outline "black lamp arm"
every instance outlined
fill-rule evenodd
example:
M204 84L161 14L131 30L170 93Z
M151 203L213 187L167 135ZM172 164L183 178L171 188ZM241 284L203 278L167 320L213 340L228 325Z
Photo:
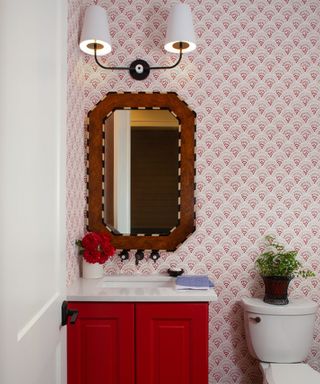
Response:
M111 70L130 70L130 67L109 67L105 66L100 63L99 62L97 56L97 45L98 44L94 43L94 55L95 61L97 65L104 69Z
M177 62L170 66L153 66L149 68L151 69L171 69L176 67L181 61L183 55L182 48L180 48L179 57L177 61Z
M179 64L181 60L183 55L182 48L182 42L180 42L179 52L179 56L177 61L173 64L169 66L155 66L151 67L146 61L140 59L136 60L131 63L130 67L110 67L102 65L98 60L97 55L97 45L98 44L94 43L94 55L95 61L97 65L104 69L111 70L129 70L130 74L134 79L138 80L142 80L149 76L150 70L161 69L170 69L174 68Z

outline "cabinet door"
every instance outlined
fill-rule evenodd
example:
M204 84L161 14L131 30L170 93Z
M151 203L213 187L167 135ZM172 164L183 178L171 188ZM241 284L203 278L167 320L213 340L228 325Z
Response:
M68 324L67 335L68 379L68 384L134 384L134 304L126 303L96 303L70 302L68 307L79 311L78 319L75 324Z
M138 303L136 307L136 384L208 384L208 303Z

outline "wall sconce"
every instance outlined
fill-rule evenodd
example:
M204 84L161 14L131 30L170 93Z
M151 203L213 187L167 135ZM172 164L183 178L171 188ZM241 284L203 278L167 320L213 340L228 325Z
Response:
M98 60L98 56L106 55L111 52L111 41L108 24L107 15L103 7L95 5L89 6L86 10L79 47L85 53L94 56L96 62L102 69L117 70L129 70L130 75L137 80L143 80L148 77L150 70L167 69L171 69L177 66L181 61L183 53L187 53L192 51L196 48L195 39L195 35L193 27L191 10L187 4L176 4L173 8L169 16L166 38L164 46L165 50L172 53L179 53L179 58L173 65L167 66L150 66L145 60L139 59L133 61L129 67L110 67L102 65Z

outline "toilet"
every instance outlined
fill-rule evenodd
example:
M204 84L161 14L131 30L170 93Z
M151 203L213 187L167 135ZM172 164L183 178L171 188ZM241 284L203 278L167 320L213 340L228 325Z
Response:
M244 312L244 321L247 344L249 351L252 356L260 361L260 366L263 376L263 384L299 384L303 383L312 384L320 384L320 373L316 371L306 364L302 363L307 356L312 344L314 323L318 307L317 303L304 298L300 299L293 299L286 305L274 305L263 302L264 300L257 298L242 297L241 302Z

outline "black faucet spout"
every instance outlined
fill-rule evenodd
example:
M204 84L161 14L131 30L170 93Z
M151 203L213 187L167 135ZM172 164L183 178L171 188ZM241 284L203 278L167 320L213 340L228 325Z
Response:
M139 263L139 262L144 259L144 255L143 250L137 250L137 252L135 254L135 263L137 267Z

